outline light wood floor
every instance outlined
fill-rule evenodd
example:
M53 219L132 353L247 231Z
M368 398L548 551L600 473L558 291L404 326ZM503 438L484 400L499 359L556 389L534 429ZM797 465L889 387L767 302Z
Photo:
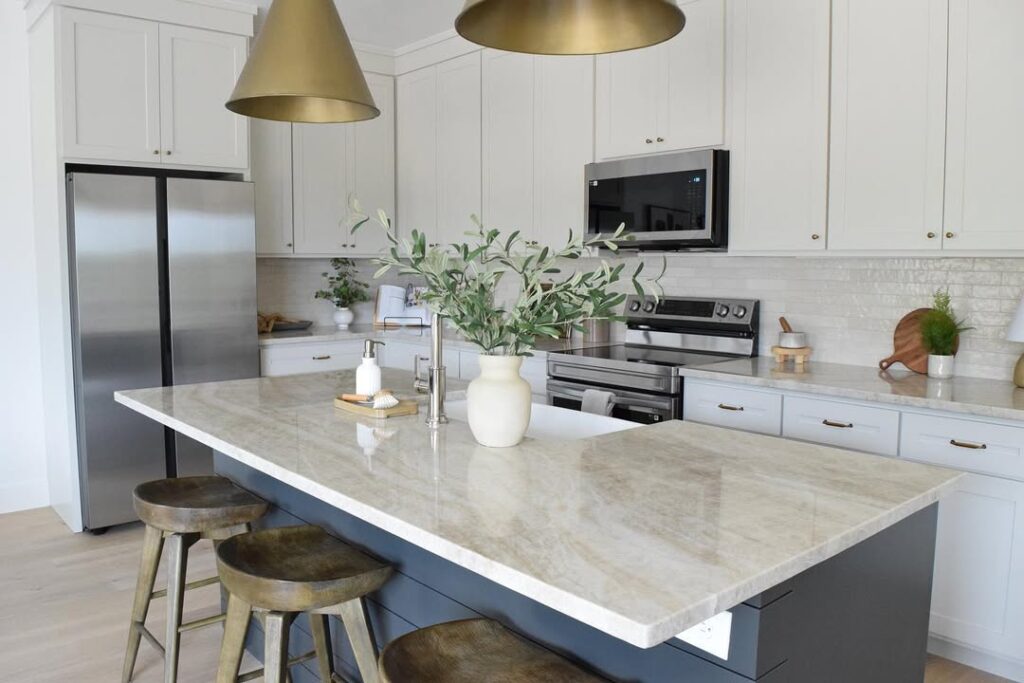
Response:
M103 536L70 533L52 510L42 509L0 516L0 679L36 683L75 681L79 683L111 683L119 680L129 614L141 545L141 526L117 527ZM215 670L221 632L219 626L183 633L180 683L209 683ZM936 658L931 658L925 683L1006 683L1004 679ZM214 586L189 592L186 596L185 617L187 621L216 613L219 607L218 588ZM162 680L162 659L144 640L136 669L136 683L157 683ZM204 541L195 547L190 557L189 580L214 573L212 546ZM154 602L147 624L162 641L164 612L161 599ZM243 664L243 672L258 665L250 661ZM164 585L162 573L157 585Z

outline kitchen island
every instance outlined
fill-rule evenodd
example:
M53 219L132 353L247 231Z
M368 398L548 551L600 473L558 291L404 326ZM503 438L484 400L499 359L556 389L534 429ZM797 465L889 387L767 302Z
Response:
M373 422L334 410L333 396L352 387L354 372L342 372L119 392L117 401L217 450L217 470L270 500L277 508L267 523L316 523L396 564L397 576L374 597L371 612L377 637L383 642L419 626L480 614L491 616L619 681L913 681L923 675L937 502L961 475L943 469L690 423L672 422L575 440L526 440L517 448L498 450L476 445L466 424L457 420L434 433L423 425L422 416ZM399 390L411 384L411 373L385 370L384 383ZM294 647L305 648L299 622ZM344 642L335 651L348 658Z

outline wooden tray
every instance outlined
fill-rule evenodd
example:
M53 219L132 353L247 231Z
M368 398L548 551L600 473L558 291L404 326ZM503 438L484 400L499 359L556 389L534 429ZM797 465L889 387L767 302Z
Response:
M391 417L409 416L418 414L419 405L417 401L404 400L400 400L398 405L392 408L386 409L376 409L369 405L364 405L345 401L339 398L335 398L334 402L335 408L360 416L376 419L385 419Z

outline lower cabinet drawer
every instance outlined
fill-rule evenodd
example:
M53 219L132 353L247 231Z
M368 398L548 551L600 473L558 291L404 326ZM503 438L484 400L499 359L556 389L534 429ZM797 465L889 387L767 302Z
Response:
M777 436L781 434L782 396L776 393L746 389L715 383L703 383L687 380L683 386L683 420L691 421Z
M970 420L912 413L904 413L900 455L907 458L947 467L1020 480L1024 480L1024 428L993 424Z
M889 456L898 454L900 415L898 411L833 401L787 396L784 403L783 436L785 437Z
M361 362L363 342L292 344L265 347L261 349L261 375L269 377L353 369Z

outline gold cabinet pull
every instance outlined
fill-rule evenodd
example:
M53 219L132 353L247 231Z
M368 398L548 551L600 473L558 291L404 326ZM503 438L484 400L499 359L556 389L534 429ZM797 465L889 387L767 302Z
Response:
M822 421L822 424L829 427L845 429L851 429L855 426L851 423L834 421L826 419Z
M982 443L982 444L960 441L955 439L951 439L950 444L955 447L973 450L987 450L987 444Z
M812 234L811 238L813 239L811 240L818 240L820 239L820 235L818 234Z
M945 236L948 239L952 239L955 237L955 233L951 232L947 232L946 231Z
M646 138L645 140L646 144L653 144L654 141L650 138Z
M935 239L937 235L933 232L928 232L927 234L927 238L930 239Z
M665 142L665 139L662 137L657 137L656 140L657 142L662 143L660 142Z
M321 356L314 356L312 359L315 361L322 361L331 359L332 355L323 355Z
M719 409L729 411L738 412L742 412L746 409L741 406L734 406L722 403L721 402L718 406Z

